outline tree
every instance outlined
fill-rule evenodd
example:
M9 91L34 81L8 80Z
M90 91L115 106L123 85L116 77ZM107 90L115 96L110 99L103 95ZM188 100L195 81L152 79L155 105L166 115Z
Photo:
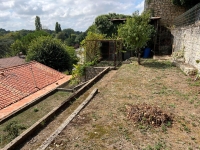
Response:
M36 39L31 42L28 48L28 51L26 59L28 61L34 60L39 62L50 67L60 71L64 71L66 69L70 70L71 69L72 69L71 59L65 47L61 42L60 40L53 38L49 36L45 37L46 36L42 36Z
M113 31L113 23L109 20L109 16L107 15L102 15L98 16L95 20L95 24L97 28L102 34L106 34L107 36L111 36L113 32L112 29Z
M87 35L86 32L84 32L82 33L77 36L76 37L75 42L78 43L80 43L83 39L84 41L84 39L86 36Z
M61 32L59 32L58 34L57 32L56 38L59 39L63 41L66 39L65 33Z
M22 54L26 54L26 48L20 40L16 40L11 46L11 55L14 56L17 54L19 54L19 52L22 52Z
M59 32L63 31L61 30L61 26L60 23L58 27L59 31Z
M73 65L78 63L79 59L76 54L76 52L74 48L75 47L72 47L66 46L66 50L70 56L71 60L71 64L73 64Z
M35 21L35 25L36 31L42 30L42 25L40 21L40 17L36 16Z
M96 24L92 24L91 27L90 25L86 31L86 33L90 32L97 33L101 33L97 28Z
M127 19L126 23L120 26L118 30L118 33L119 37L123 39L126 46L130 47L130 48L135 50L138 56L138 64L140 64L140 60L141 48L145 46L146 46L147 42L149 41L152 34L155 31L153 26L149 24L150 18L150 14L146 12L143 12L140 16L138 11L136 11L131 18L127 18Z
M61 27L59 23L57 21L55 27L55 32L57 33L61 32Z
M124 19L130 17L130 16L123 15L123 14L110 13L108 14L101 15L95 18L95 25L97 29L98 30L99 30L101 34L106 34L107 37L111 37L117 35L117 31L119 23L114 23L110 20L113 19ZM93 26L92 28L94 28Z
M1 28L0 29L0 36L7 34L8 33L12 31L6 31L5 29Z
M5 57L7 57L11 55L11 47L10 49L11 44L13 44L15 40L19 38L20 36L18 32L7 32L9 33L2 35L4 36L0 36L0 58Z
M35 39L41 36L46 36L50 35L46 32L41 30L42 31L35 31L28 34L24 36L20 39L15 41L11 46L11 55L14 56L20 52L22 52L25 56L27 53L28 47L31 42Z
M69 28L67 29L63 29L63 31L65 34L67 38L72 37L70 36L76 32L72 29L70 28Z
M76 43L75 44L76 35L75 34L71 34L71 37L67 38L65 41L66 45L70 46L74 46Z

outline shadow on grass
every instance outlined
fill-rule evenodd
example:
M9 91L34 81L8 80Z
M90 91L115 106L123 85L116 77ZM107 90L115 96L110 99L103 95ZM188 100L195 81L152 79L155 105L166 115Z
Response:
M172 63L169 61L162 61L152 60L149 60L142 62L142 65L146 67L158 69L164 69L171 68L172 67Z

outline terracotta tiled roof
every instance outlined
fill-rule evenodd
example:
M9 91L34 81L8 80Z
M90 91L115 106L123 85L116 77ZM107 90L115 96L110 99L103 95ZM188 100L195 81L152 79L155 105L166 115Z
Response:
M65 75L55 70L48 67L37 62L34 61L32 62L17 66L3 69L0 69L0 109L2 109L13 103L14 103L31 94L61 79L65 77Z
M23 64L27 63L25 62L25 58L23 54L22 57L17 56L6 58L1 58L0 61L0 69L4 68L11 67Z

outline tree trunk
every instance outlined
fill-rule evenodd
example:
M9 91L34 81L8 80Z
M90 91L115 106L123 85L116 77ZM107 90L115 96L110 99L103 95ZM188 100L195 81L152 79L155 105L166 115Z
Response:
M141 65L141 59L140 54L141 56L140 52L139 48L138 50L137 48L138 58L138 65Z

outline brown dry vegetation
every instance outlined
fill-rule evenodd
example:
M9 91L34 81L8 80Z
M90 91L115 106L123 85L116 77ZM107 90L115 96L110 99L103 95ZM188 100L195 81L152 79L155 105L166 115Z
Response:
M90 89L87 93L95 88L99 88L99 92L95 97L81 112L52 143L47 149L56 149L60 150L71 149L92 149L96 150L109 149L138 150L142 149L151 150L153 149L158 150L165 149L180 150L191 149L196 150L200 149L200 81L194 82L191 77L186 76L177 68L171 66L170 62L165 61L146 60L142 62L143 65L139 66L135 63L123 65L116 71L111 71L101 80ZM141 122L134 122L133 120L126 118L128 113L126 107L128 105L134 105L141 106L143 103L154 108L154 107L168 114L173 114L173 122L163 124L157 127Z

